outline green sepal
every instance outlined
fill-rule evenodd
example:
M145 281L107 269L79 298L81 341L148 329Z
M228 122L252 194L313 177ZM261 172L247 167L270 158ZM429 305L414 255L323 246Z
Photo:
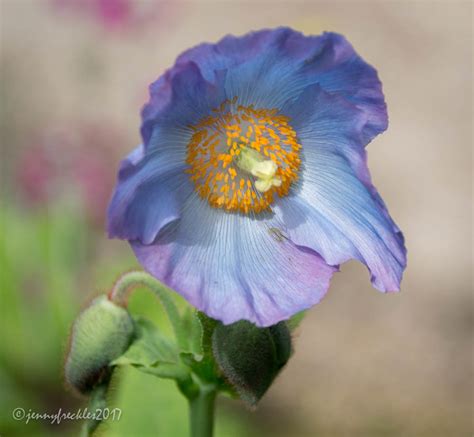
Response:
M199 321L201 325L201 347L203 355L212 355L212 336L214 331L216 327L219 323L218 321L209 317L204 313L199 311L197 314Z
M281 369L291 356L291 336L286 324L282 322L268 328L259 328L247 321L240 321L230 325L218 324L213 331L212 340L213 353L220 369L227 381L238 393L243 401L251 407L255 406L270 386Z
M290 330L285 322L281 322L277 324L272 326L265 328L269 330L275 349L276 362L275 363L277 370L281 369L288 361L292 353L292 342Z

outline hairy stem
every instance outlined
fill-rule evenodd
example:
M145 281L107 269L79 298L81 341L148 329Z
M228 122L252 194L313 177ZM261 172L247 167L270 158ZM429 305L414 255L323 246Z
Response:
M180 346L185 346L187 341L186 337L186 333L182 324L180 315L171 295L169 294L171 290L147 273L142 271L133 271L125 274L116 282L109 294L109 299L115 303L122 306L126 306L128 294L135 288L141 285L146 287L152 291L160 300L172 325L177 341Z

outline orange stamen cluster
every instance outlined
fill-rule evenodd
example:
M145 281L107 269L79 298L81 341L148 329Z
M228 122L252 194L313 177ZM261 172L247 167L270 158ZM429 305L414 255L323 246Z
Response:
M187 163L189 167L187 171L195 185L197 193L214 207L234 212L255 213L270 209L275 195L284 196L288 194L291 185L297 178L301 161L299 156L300 146L295 132L288 122L289 118L277 113L277 109L255 109L253 105L247 106L237 105L237 97L232 100L227 100L214 110L215 115L208 116L192 128L194 132L188 146ZM255 177L241 170L237 164L237 158L244 148L251 148L260 153L263 159L267 160L271 159L278 167L275 175L281 179L281 184L263 192L258 191L254 185Z

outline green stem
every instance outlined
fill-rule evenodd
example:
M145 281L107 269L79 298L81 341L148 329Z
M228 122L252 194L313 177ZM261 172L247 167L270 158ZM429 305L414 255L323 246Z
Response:
M129 292L135 287L139 285L147 286L159 299L164 307L173 328L178 344L183 348L187 343L187 337L181 319L179 312L172 298L169 293L171 290L147 273L142 271L133 271L125 274L115 283L109 295L109 299L119 305L126 306L127 297Z
M104 383L94 389L90 396L88 407L88 410L93 413L99 410L104 410L107 406L106 396L108 388L108 384ZM81 430L80 437L88 437L92 436L94 432L101 422L101 420L91 419L87 419L83 424Z
M216 390L214 386L201 386L198 394L189 400L190 416L190 437L212 437L213 433L214 415L214 411L216 394Z

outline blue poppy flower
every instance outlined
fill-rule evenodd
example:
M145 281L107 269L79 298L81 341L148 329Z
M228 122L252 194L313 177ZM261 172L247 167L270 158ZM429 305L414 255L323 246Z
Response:
M365 145L387 127L386 106L376 71L359 57L343 36L332 33L307 37L286 27L250 33L242 37L227 36L215 44L202 44L183 53L172 68L150 86L150 102L142 110L142 144L121 163L117 186L108 211L109 236L129 240L139 261L147 271L182 295L197 308L227 324L244 318L260 326L271 325L319 302L324 295L339 264L355 258L368 267L373 285L382 292L398 290L406 261L403 237L371 182L366 162Z

